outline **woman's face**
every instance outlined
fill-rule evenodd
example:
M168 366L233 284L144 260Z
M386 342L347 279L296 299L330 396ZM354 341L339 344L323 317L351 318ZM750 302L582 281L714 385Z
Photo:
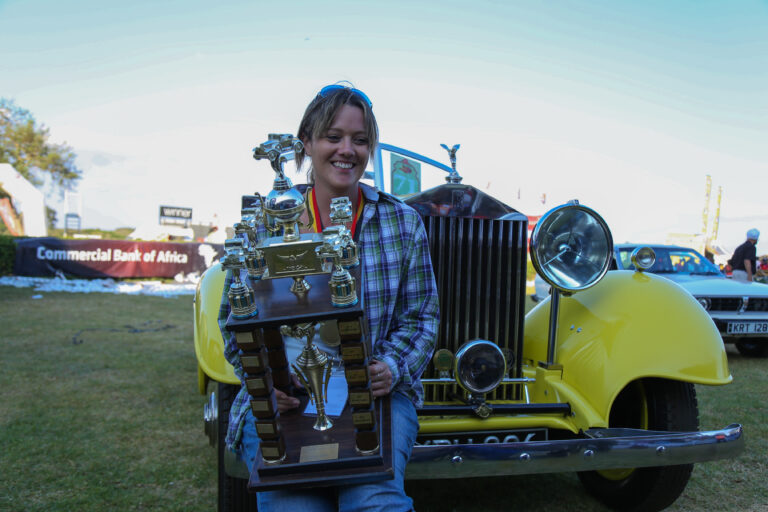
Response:
M353 199L352 193L355 189L367 165L369 153L369 146L370 142L366 134L362 109L355 106L342 105L338 111L328 131L305 143L305 152L312 160L314 182L316 187L322 188L339 196L346 195Z

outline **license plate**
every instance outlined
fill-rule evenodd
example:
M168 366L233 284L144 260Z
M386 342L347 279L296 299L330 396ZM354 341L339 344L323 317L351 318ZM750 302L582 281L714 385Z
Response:
M727 334L768 334L768 322L750 322L744 321L742 322L729 322L727 325Z
M548 438L546 429L526 429L524 430L502 431L489 431L461 432L437 434L419 435L415 444L419 446L442 445L475 444L490 444L518 442L544 441Z

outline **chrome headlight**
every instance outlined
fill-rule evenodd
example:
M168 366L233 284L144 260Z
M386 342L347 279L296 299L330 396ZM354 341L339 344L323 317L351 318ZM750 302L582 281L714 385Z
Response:
M550 284L559 290L567 293L586 289L597 283L607 272L613 256L613 243L610 231L604 220L591 209L572 201L548 211L539 221L532 234L530 251L532 263L538 274Z
M502 350L494 343L484 340L474 340L465 344L458 350L455 360L455 376L461 386L469 392L479 394L490 392L500 384L506 375L506 362Z
M709 311L711 307L711 300L707 297L697 297L696 299L703 308L707 311Z
M631 254L630 259L635 269L642 272L652 267L655 262L655 251L649 247L636 247Z

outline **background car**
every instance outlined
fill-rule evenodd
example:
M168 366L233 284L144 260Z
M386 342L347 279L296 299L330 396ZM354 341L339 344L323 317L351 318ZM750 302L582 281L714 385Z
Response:
M648 271L660 275L677 283L690 293L710 315L726 343L734 343L741 354L748 356L763 357L768 356L768 286L761 283L744 283L727 278L716 266L695 250L686 247L667 245L649 245L656 253L656 261ZM634 270L631 258L632 251L644 245L634 244L615 244L615 254L617 269Z

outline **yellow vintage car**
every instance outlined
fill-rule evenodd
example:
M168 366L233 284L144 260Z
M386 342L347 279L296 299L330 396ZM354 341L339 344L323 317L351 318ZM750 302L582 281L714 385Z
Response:
M474 187L463 184L455 169L404 149L382 144L378 160L384 150L447 172L446 183L411 196L404 200L421 215L430 238L430 250L440 296L441 319L436 354L424 375L425 405L419 412L420 430L406 473L408 479L442 479L575 471L588 492L616 510L659 510L671 505L684 490L695 462L734 457L744 449L742 427L736 423L714 431L699 431L695 384L718 386L732 382L723 342L710 317L690 294L666 279L644 272L654 261L643 249L633 255L636 271L607 271L614 253L610 230L598 213L575 201L552 209L539 220L529 242L526 216ZM225 358L217 320L225 274L219 264L208 270L200 281L195 298L194 330L199 392L208 396L204 411L205 431L218 454L219 511L255 510L255 501L246 488L248 475L245 465L223 447L231 401L241 386ZM537 272L553 287L550 296L524 315L528 250ZM381 190L386 188L383 170L377 166L372 179Z

